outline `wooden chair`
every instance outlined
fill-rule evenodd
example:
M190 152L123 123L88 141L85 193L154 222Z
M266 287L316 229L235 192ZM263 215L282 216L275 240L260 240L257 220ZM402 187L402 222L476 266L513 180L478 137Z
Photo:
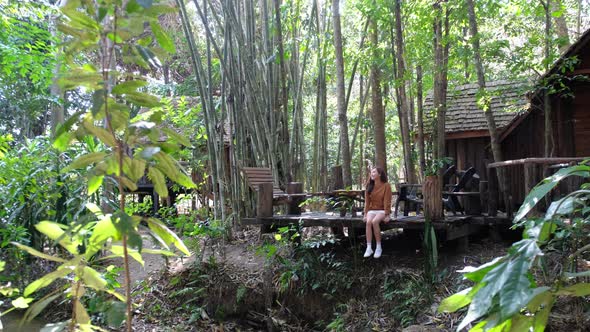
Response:
M394 213L394 217L397 217L398 213L399 207L400 202L404 202L404 216L408 216L410 210L414 210L418 215L420 208L423 204L423 200L421 197L421 191L422 185L418 184L397 183L398 194L396 199Z
M454 215L458 212L464 213L464 210L459 201L457 195L453 195L452 193L456 193L462 191L471 180L474 176L476 172L475 168L471 167L464 172L461 177L459 181L456 185L451 186L448 194L443 194L443 203L446 209L452 211Z
M273 201L282 201L288 199L288 194L278 186L275 182L273 178L272 172L270 168L252 167L242 167L242 171L247 181L250 188L256 192L258 192L259 188L259 184L264 183L273 183Z

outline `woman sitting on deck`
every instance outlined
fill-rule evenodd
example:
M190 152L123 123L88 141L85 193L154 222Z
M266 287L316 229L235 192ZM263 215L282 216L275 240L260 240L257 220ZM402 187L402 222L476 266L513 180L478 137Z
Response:
M388 223L390 218L392 191L385 172L382 168L376 167L371 170L370 179L366 187L365 196L364 216L363 220L366 224L366 231L367 247L364 255L365 259L373 254L372 245L372 238L374 233L376 244L376 249L374 253L374 258L379 258L382 253L381 241L380 222Z

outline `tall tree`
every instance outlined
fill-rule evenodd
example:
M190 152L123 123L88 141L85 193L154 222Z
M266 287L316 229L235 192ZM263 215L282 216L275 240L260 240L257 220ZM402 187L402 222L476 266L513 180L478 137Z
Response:
M553 141L552 114L552 110L550 98L549 88L545 87L543 95L544 123L544 157L551 157L553 154L553 150L554 146ZM544 62L545 72L547 72L550 68L552 44L552 0L547 0L545 1L541 0L540 1L544 9L545 17L544 54L545 58Z
M376 20L375 19L371 21L371 30L370 34L371 42L372 56L370 72L371 86L372 114L373 129L375 144L375 162L377 166L387 170L386 140L385 135L385 114L383 104L381 85L381 71L380 64L382 57L379 51L379 28Z
M561 51L565 50L569 47L570 43L568 28L566 20L566 14L563 2L563 0L554 0L551 4L551 16L553 17L556 28L556 32L558 37L558 44Z
M424 178L424 174L426 166L425 157L424 129L423 112L423 77L422 66L418 65L416 68L417 97L417 124L418 146L418 151L421 177Z
M404 161L406 168L406 178L409 183L416 183L417 181L413 156L413 151L410 134L409 118L409 106L406 88L406 68L404 56L404 44L401 14L401 0L396 0L394 5L395 25L395 41L397 72L397 82L396 87L398 98L398 105L400 117L400 126L402 137L402 142L404 154Z
M337 109L340 132L340 141L342 160L343 183L345 187L350 187L352 183L351 165L350 150L348 132L348 121L346 112L345 101L344 65L343 54L343 49L341 29L340 10L340 4L339 0L333 0L332 5L332 11L334 30L334 36L333 40L335 49L337 86L336 88L337 100Z
M448 40L444 40L443 35L443 24L445 28L445 34L448 34L448 12L445 8L443 12L443 4L446 0L437 0L433 5L435 14L433 26L434 34L434 77L433 104L436 115L436 128L433 132L435 137L433 144L433 155L434 159L439 159L443 157L445 153L445 129L446 103L446 97L448 80L447 76L448 66L448 53L449 45Z
M480 44L480 37L478 33L478 29L473 0L467 0L467 5L469 20L469 24L471 35L475 67L478 80L479 92L478 90L479 99L483 101L483 103L478 102L478 104L483 104L483 110L486 120L490 137L491 147L495 163L504 160L500 144L499 136L492 110L490 99L486 94L486 87L485 74L481 57ZM503 168L498 168L497 174L500 191L505 201L506 207L508 210L510 203L508 199L507 184L505 172Z

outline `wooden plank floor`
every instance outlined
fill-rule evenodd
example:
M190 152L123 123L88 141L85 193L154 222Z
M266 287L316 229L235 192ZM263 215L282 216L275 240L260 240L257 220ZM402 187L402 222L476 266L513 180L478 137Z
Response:
M275 215L271 217L259 218L243 218L242 223L246 225L263 225L281 227L301 224L302 227L320 226L329 227L347 227L364 228L365 226L361 216L353 217L349 215L341 218L338 214L313 212L311 213L303 213L300 215ZM447 215L444 220L432 222L433 227L437 230L447 230L464 225L492 225L509 223L509 219L502 215L494 217L489 217L480 215L476 216L455 215ZM382 229L402 228L403 229L423 229L425 220L422 214L417 216L399 216L391 220L389 223L380 225Z

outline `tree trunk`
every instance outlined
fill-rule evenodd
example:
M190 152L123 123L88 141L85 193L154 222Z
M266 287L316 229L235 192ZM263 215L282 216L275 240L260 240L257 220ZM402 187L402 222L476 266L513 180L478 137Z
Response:
M472 39L472 44L475 64L478 80L480 94L485 94L486 88L485 75L481 58L480 46L477 23L475 13L474 4L474 0L467 0L469 16L469 22ZM486 97L486 104L484 107L484 112L490 135L491 146L494 159L495 162L504 161L499 138L491 105ZM498 183L505 202L505 206L508 212L511 202L510 204L509 194L507 190L507 183L505 173L505 169L501 167L497 169Z
M378 38L379 30L376 22L374 19L371 23L371 46L373 55L371 65L371 69L370 73L371 77L372 107L372 117L374 130L375 148L375 160L376 166L387 170L385 127L385 115L383 105L381 85L380 80L381 70L378 64L379 58L380 58L378 50Z
M543 98L544 116L544 157L551 157L553 154L553 133L551 120L552 116L552 111L550 98L547 88L545 90ZM552 43L551 39L552 23L552 17L551 12L552 4L552 0L548 0L545 2L541 1L545 10L545 53L545 73L549 70L550 66L549 61L551 54Z
M407 180L410 183L417 183L417 181L413 157L413 150L411 141L408 117L409 111L406 89L405 74L404 45L402 29L401 12L401 0L396 0L394 5L395 25L395 34L397 73L397 80L396 89L399 97L398 104L401 119L400 126L402 137L402 142L404 153L404 159L406 168Z
M424 128L423 115L423 97L422 66L418 65L416 69L417 91L417 114L418 148L419 159L420 169L420 174L422 179L424 178L425 174L424 174L426 166L425 157Z
M443 219L442 191L442 186L440 181L440 177L436 176L427 176L424 181L422 190L424 199L423 203L424 215L426 220L431 221L439 220Z
M561 52L565 51L570 45L570 41L568 32L568 28L566 20L566 16L567 14L565 10L564 6L562 2L564 0L556 0L551 3L551 17L556 12L561 12L561 15L554 16L554 21L556 28L556 32L559 39L558 43Z
M438 159L443 158L445 151L445 117L446 109L445 82L447 73L444 65L445 61L444 56L443 33L443 12L440 0L433 4L436 14L434 24L434 77L433 104L436 114L436 129L432 131L435 137L433 144L433 158Z
M289 132L288 125L289 121L287 79L287 73L284 55L283 38L282 32L281 17L280 0L274 0L276 26L278 50L279 51L281 86L281 101L282 111L280 116L281 120L280 122L283 139L283 142L289 142ZM293 163L294 156L290 156L288 152L284 154L284 158L287 164L283 166L287 182L292 181ZM284 153L289 149L283 149Z
M342 44L341 25L339 9L339 0L333 0L332 4L332 8L334 31L334 42L336 63L337 91L337 102L338 118L340 130L340 142L342 158L343 180L345 187L350 187L352 183L351 168L350 152L348 132L348 123L345 105L344 71L344 65Z

